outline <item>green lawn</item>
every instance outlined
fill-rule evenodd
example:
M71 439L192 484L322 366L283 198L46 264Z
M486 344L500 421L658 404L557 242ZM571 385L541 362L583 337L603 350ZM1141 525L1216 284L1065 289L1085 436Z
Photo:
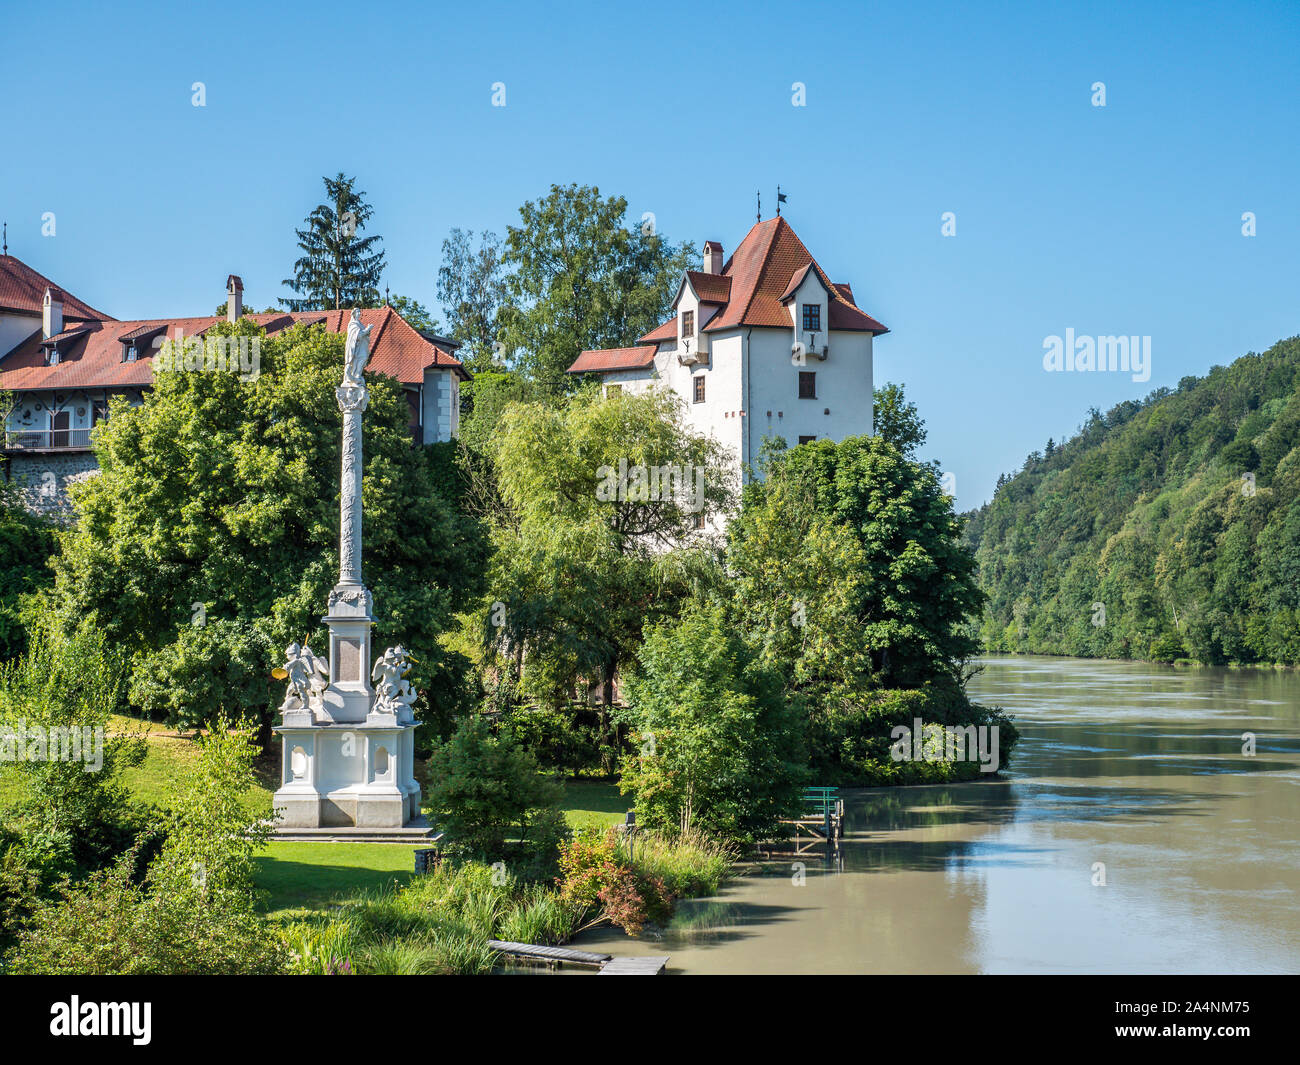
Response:
M322 909L338 898L353 895L363 890L381 889L396 883L403 884L414 874L414 847L405 844L305 842L273 842L257 860L257 886L269 894L264 904L269 911L299 908Z
M413 875L413 846L402 844L303 842L272 842L258 860L258 886L268 893L267 909L321 908L337 897L401 882ZM115 732L147 733L148 753L143 763L126 774L126 783L137 798L167 808L183 786L186 775L198 754L193 740L170 734L160 726L125 718L114 718L109 727ZM572 780L565 782L564 813L572 827L621 823L631 800L619 794L616 782ZM268 816L279 770L270 758L259 767L259 784L246 795L246 805L253 816ZM6 795L20 784L19 773L0 773L0 808L4 807Z
M621 823L631 804L631 797L620 794L616 782L570 780L565 782L564 810L570 825L576 827L593 824L606 825Z

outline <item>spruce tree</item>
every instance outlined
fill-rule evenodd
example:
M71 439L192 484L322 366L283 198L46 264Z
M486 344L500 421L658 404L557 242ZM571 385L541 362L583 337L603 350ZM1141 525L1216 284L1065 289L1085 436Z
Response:
M295 264L295 277L284 281L299 297L282 301L293 311L303 311L378 306L380 302L378 283L384 267L385 253L376 247L383 239L378 235L360 236L373 212L373 207L364 201L365 193L354 189L356 178L348 178L341 171L334 179L323 177L328 201L316 207L306 219L306 228L296 231L302 255Z

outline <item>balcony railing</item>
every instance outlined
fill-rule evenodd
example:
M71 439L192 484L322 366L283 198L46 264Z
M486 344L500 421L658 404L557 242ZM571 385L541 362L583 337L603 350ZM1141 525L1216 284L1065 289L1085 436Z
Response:
M4 434L4 449L12 451L42 450L89 449L90 443L91 429L46 429L44 430L7 430Z

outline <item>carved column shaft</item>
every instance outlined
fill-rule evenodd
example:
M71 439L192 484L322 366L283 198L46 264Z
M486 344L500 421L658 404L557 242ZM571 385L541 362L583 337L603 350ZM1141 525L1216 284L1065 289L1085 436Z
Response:
M362 412L365 408L363 392L360 402L340 394L340 406L343 412L343 434L340 509L340 584L361 584L362 532Z

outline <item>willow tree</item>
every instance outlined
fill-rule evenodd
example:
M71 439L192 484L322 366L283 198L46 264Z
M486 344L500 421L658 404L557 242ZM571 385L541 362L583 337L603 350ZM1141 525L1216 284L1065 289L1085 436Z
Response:
M601 687L601 728L607 739L612 727L608 712L619 672L633 657L644 627L670 615L690 592L713 573L718 546L707 526L733 504L734 490L720 444L687 428L678 398L664 391L603 397L589 389L562 405L523 402L505 410L491 444L493 471L500 504L493 530L495 554L480 618L488 645L502 667L514 672L528 697L552 706L563 706L582 685Z

